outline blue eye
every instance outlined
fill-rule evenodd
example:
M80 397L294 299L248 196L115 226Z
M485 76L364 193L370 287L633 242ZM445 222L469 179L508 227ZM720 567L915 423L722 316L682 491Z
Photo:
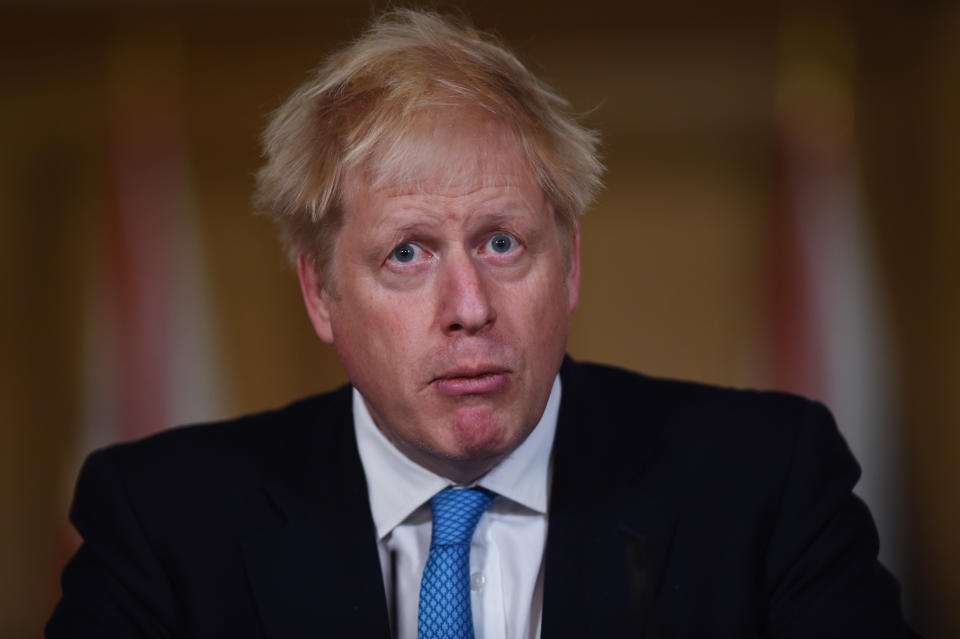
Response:
M498 233L492 236L488 242L489 247L493 252L502 254L507 253L513 249L516 243L515 237L505 233Z
M417 257L418 253L421 249L413 243L404 243L395 248L392 254L393 259L401 263L408 263L412 261Z

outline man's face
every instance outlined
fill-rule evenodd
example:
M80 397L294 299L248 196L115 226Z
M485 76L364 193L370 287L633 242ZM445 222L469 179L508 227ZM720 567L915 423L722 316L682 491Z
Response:
M571 312L577 304L579 279L578 238L563 242L551 207L536 182L518 143L493 121L468 114L456 113L439 118L425 146L429 151L409 160L405 179L377 187L356 178L330 262L335 284L327 288L302 259L299 270L305 299L318 335L335 346L350 380L362 394L378 427L408 457L437 473L463 483L487 471L519 445L539 421L564 354ZM564 245L571 246L570 267L565 267Z

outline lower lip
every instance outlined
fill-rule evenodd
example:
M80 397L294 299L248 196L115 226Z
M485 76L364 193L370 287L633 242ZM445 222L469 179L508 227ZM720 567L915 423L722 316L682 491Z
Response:
M441 394L451 396L472 395L492 393L502 390L508 384L508 373L494 373L472 377L464 377L442 378L436 380L433 385Z

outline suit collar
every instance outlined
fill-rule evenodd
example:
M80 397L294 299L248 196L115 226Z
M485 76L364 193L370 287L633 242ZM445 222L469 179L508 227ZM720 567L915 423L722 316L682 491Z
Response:
M277 510L276 525L247 539L242 549L251 586L267 637L332 636L344 634L375 637L389 635L386 603L373 523L370 514L365 481L353 434L349 386L310 402L301 402L285 410L279 421L289 427L285 449L265 478L264 487Z
M661 484L667 473L661 473L654 462L658 444L659 417L647 410L651 399L644 395L643 377L631 376L629 388L612 387L593 372L567 358L560 371L564 390L554 449L554 471L546 552L543 621L544 637L556 634L616 635L628 630L640 631L651 626L650 610L670 548L676 517L676 504L664 496L672 493ZM626 374L603 369L606 375L622 382Z

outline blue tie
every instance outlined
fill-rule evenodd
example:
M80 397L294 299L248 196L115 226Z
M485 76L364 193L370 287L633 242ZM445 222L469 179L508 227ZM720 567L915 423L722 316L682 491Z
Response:
M418 639L474 639L474 632L469 587L469 564L471 540L480 518L497 495L484 489L461 489L447 488L435 495L430 501L433 514L431 545L421 581L418 622Z

